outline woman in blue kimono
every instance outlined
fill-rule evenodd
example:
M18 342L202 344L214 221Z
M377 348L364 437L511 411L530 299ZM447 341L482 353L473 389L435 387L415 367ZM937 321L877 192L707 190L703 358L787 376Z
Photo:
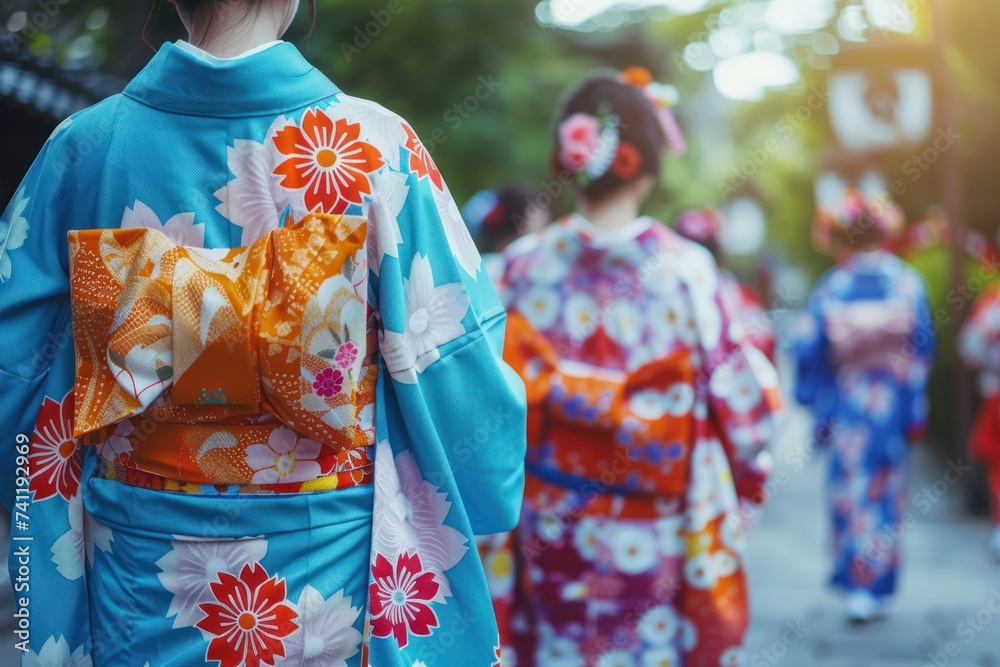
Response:
M833 517L834 570L831 583L847 592L846 615L851 621L866 622L881 614L896 589L907 496L909 446L922 437L927 411L925 391L934 345L933 329L923 280L911 267L880 247L887 236L902 227L901 211L865 199L859 192L848 191L841 211L820 209L813 236L843 259L821 278L796 322L797 399L813 409L816 419L816 441L830 449L828 495Z
M281 37L299 6L292 0L220 3L204 0L176 0L192 41L165 44L123 92L70 117L54 131L0 221L0 398L3 504L13 517L11 568L25 665L165 665L390 667L495 665L499 659L497 629L473 536L510 530L517 522L522 492L525 421L524 386L500 358L506 316L441 174L408 123L373 103L344 94Z

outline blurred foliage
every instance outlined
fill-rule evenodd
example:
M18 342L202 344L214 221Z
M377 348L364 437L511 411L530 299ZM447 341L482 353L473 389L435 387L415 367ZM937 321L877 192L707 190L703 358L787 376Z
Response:
M720 204L719 184L729 182L741 162L769 139L777 139L779 148L739 191L758 198L769 212L770 240L790 255L818 270L825 264L809 250L808 235L814 177L833 138L824 109L813 112L788 135L778 126L782 119L802 108L814 90L822 90L826 74L803 65L803 82L788 91L774 92L759 103L730 104L709 128L687 107L711 86L711 75L685 69L678 55L692 36L705 31L718 9L665 21L650 20L609 33L578 33L540 27L534 17L536 0L319 0L319 20L313 35L305 40L305 6L289 38L300 42L305 55L349 93L374 99L409 119L428 143L460 200L486 185L516 178L541 185L547 180L552 118L559 95L582 76L597 69L641 64L682 91L681 117L693 140L689 155L669 158L663 188L651 204L652 212L667 218L685 207ZM151 56L152 46L184 35L171 5L164 0L0 0L3 16L26 13L31 51L64 62L75 57L127 79ZM1000 115L1000 88L994 76L1000 69L1000 52L991 29L1000 21L1000 4L968 0L950 0L942 3L951 33L949 60L957 93L968 220L991 238L1000 194L992 185L994 156L1000 153L1000 131L992 120ZM911 218L919 217L936 199L936 187L919 187L902 200ZM481 77L501 83L495 92L468 105L478 107L473 114L454 109L476 92ZM892 179L908 156L887 156L883 169ZM430 140L437 129L444 130L444 141ZM936 184L933 171L924 180Z

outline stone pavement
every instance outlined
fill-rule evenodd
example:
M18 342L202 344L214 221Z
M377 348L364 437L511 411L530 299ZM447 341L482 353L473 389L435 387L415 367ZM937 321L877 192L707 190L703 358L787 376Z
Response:
M827 518L823 495L826 461L821 453L796 472L794 451L810 441L811 423L807 412L793 407L775 451L775 470L784 470L788 476L750 530L750 578L754 619L749 642L750 667L1000 667L1000 576L1000 566L991 562L985 552L990 529L987 520L972 520L961 513L962 488L945 482L948 467L923 448L915 450L910 506L915 522L903 539L903 566L900 592L886 619L858 628L843 621L841 598L825 584L828 576Z

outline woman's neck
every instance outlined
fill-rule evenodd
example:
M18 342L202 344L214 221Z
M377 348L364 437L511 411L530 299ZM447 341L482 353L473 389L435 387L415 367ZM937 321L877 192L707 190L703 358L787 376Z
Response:
M635 197L624 195L613 195L597 202L593 202L579 197L577 209L579 213L597 228L610 231L620 228L630 223L638 217L640 204Z
M279 39L281 30L281 17L264 7L255 15L244 16L242 12L226 9L220 10L209 26L210 34L204 35L204 30L193 29L188 41L213 56L220 58L232 58L268 43Z

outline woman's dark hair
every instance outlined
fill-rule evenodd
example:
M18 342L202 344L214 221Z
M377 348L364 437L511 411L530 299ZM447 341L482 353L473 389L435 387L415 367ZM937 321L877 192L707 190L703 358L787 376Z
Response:
M525 233L525 226L530 215L536 212L548 213L548 209L540 203L539 192L523 184L515 183L506 186L496 193L496 204L487 214L483 221L481 232L492 251L499 251L508 243Z
M175 0L176 5L193 15L199 11L212 10L216 9L222 0ZM314 28L317 15L317 4L316 0L309 0L309 20L307 33L307 37L310 36ZM262 5L272 0L242 0L248 10L246 16L248 16Z
M627 156L623 156L620 147L618 157L630 157L633 161L638 157L638 165L623 170L612 166L602 177L581 184L581 189L589 199L600 200L642 175L659 176L666 139L662 126L656 115L653 105L642 90L604 74L586 79L566 94L560 104L557 117L552 165L554 174L561 180L567 173L576 174L574 170L562 162L559 129L560 124L574 114L580 113L592 116L615 115L619 124L620 146L631 145Z

